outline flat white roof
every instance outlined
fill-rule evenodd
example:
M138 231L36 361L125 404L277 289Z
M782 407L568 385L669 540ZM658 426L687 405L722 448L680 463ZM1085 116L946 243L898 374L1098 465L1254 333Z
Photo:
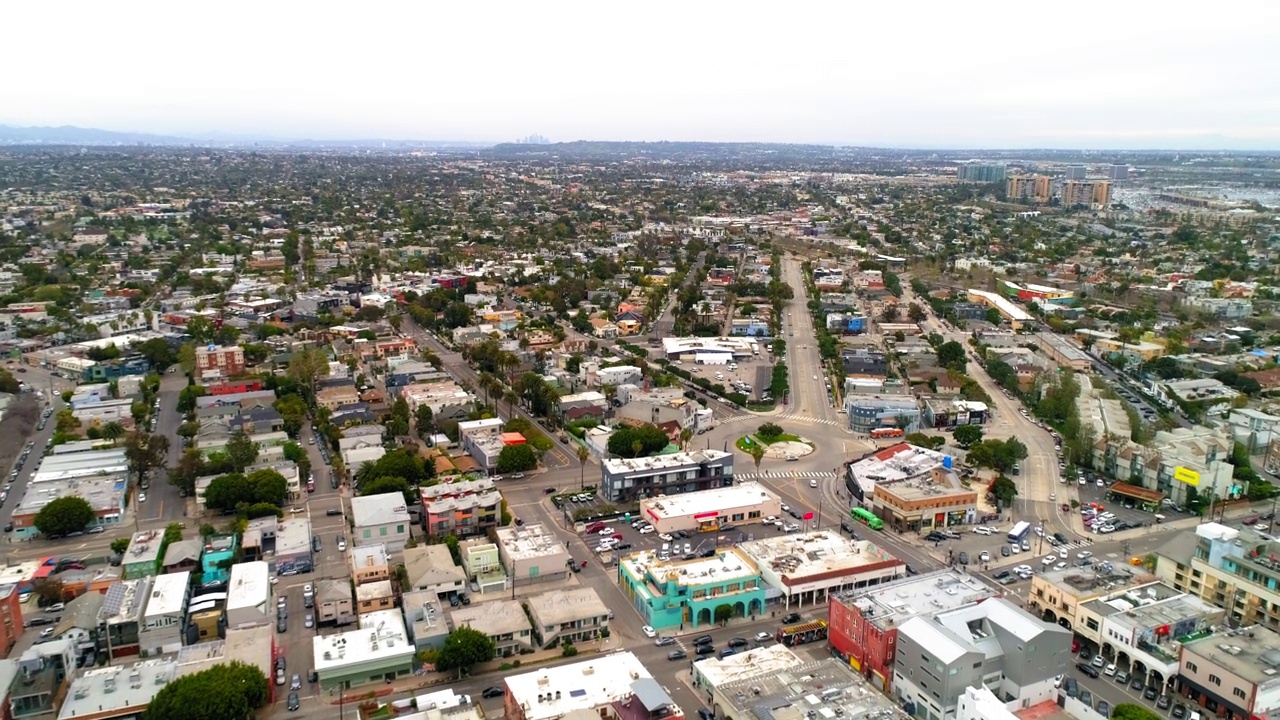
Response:
M762 566L776 567L792 581L802 581L808 576L852 570L865 566L889 562L901 562L890 553L867 540L852 540L834 531L814 531L805 533L780 535L741 543L737 547Z
M748 337L724 337L714 338L692 337L682 338L668 337L662 339L664 352L668 355L676 354L699 353L714 354L721 353L744 354L752 354L757 345L756 339Z
M191 571L184 571L179 573L165 574L156 576L151 588L151 593L144 613L144 617L167 615L181 613L184 609Z
M351 513L355 527L366 527L398 522L409 522L409 516L403 493L394 492L369 496L353 497L351 501Z
M774 675L795 667L805 662L789 648L781 644L774 644L741 652L722 659L717 657L708 657L695 663L698 672L714 687L721 687L725 684L766 675Z
M399 610L381 610L359 616L359 629L331 635L321 635L313 637L313 667L319 672L330 671L355 664L397 659L402 656L411 657L415 651L413 644L408 641L403 618Z
M704 449L691 452L680 452L659 456L632 458L610 458L603 461L607 470L614 474L670 469L696 466L707 462L724 461L732 463L732 455L718 450Z
M601 706L626 699L633 694L632 684L636 679L653 678L646 667L630 652L620 652L615 654L591 658L582 662L545 668L518 675L506 676L505 684L515 701L521 706L526 720L548 720L561 717L573 711L592 711ZM546 700L546 694L551 694L554 698ZM545 699L539 703L539 694Z
M262 560L232 565L229 585L227 591L227 610L256 607L265 604L269 598L270 589L268 564Z
M139 714L163 688L178 675L178 664L173 658L139 661L129 665L111 666L86 670L83 675L73 679L58 711L58 720L67 720L78 717L107 715L113 717L127 714L130 709Z
M659 578L665 578L674 572L680 585L695 586L757 576L759 571L754 562L741 549L734 547L709 557L689 560L676 559L665 562L658 559L655 551L649 550L636 552L620 560L623 567L629 569L634 577L642 578L649 574Z
M780 501L780 497L757 482L745 482L739 485L644 499L640 504L640 514L651 516L655 519L707 515L734 508L752 507L768 501Z

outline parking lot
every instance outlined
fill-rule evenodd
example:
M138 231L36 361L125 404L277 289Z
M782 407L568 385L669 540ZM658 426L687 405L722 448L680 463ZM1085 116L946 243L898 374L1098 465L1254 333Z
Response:
M1109 716L1110 709L1121 703L1135 704L1159 715L1181 720L1189 715L1185 699L1175 694L1169 686L1147 685L1148 680L1162 681L1158 676L1145 677L1145 673L1137 677L1133 677L1131 668L1127 662L1116 663L1085 651L1073 659L1071 670L1064 679L1062 689L1070 697L1074 697L1088 703L1105 716Z
M708 365L679 360L674 363L695 377L701 377L713 384L722 384L729 393L736 389L745 393L753 400L759 400L763 392L768 389L772 379L772 362L767 343L760 342L760 355L751 359L740 359L726 365ZM751 388L749 392L742 389L742 382Z
M1113 499L1108 498L1110 479L1104 479L1104 486L1097 486L1098 475L1089 470L1082 476L1086 484L1076 486L1081 504L1097 503L1105 506L1106 511L1115 514L1118 523L1127 523L1134 528L1150 525L1156 522L1156 513L1146 511L1132 500L1121 497ZM1192 514L1166 505L1157 513L1170 520L1191 517ZM1117 529L1126 529L1117 525Z

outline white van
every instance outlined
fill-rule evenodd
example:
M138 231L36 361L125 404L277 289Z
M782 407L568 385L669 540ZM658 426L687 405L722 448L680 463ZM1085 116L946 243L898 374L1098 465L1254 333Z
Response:
M738 365L735 363L731 363L727 366L729 371L735 371L738 369Z
M716 372L714 376L716 380L723 380L724 378L723 373L719 372Z

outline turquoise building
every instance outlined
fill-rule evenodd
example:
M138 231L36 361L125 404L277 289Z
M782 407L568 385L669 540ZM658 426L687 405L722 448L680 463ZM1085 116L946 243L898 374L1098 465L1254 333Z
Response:
M624 594L650 626L658 630L683 627L688 629L714 625L718 606L727 606L732 617L762 614L765 606L766 592L756 563L736 548L726 548L709 557L689 560L661 561L655 553L648 551L631 554L618 563L618 583Z
M238 546L237 536L233 534L211 536L204 540L203 552L201 557L202 575L203 584L221 583L229 581L230 568Z

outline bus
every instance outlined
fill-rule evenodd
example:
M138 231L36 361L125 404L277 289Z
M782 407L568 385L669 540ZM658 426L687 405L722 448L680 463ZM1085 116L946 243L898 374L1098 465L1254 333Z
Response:
M1014 526L1008 534L1008 542L1016 544L1023 542L1027 537L1030 531L1031 527L1030 523L1026 521L1020 521Z
M870 436L872 439L895 438L901 437L905 434L901 428L878 428L871 431Z
M823 620L815 620L809 622L783 627L776 632L776 642L789 647L816 641L825 640L828 636L828 629L827 622Z
M883 521L868 510L860 507L855 507L850 510L850 517L874 530L881 530L883 527Z

